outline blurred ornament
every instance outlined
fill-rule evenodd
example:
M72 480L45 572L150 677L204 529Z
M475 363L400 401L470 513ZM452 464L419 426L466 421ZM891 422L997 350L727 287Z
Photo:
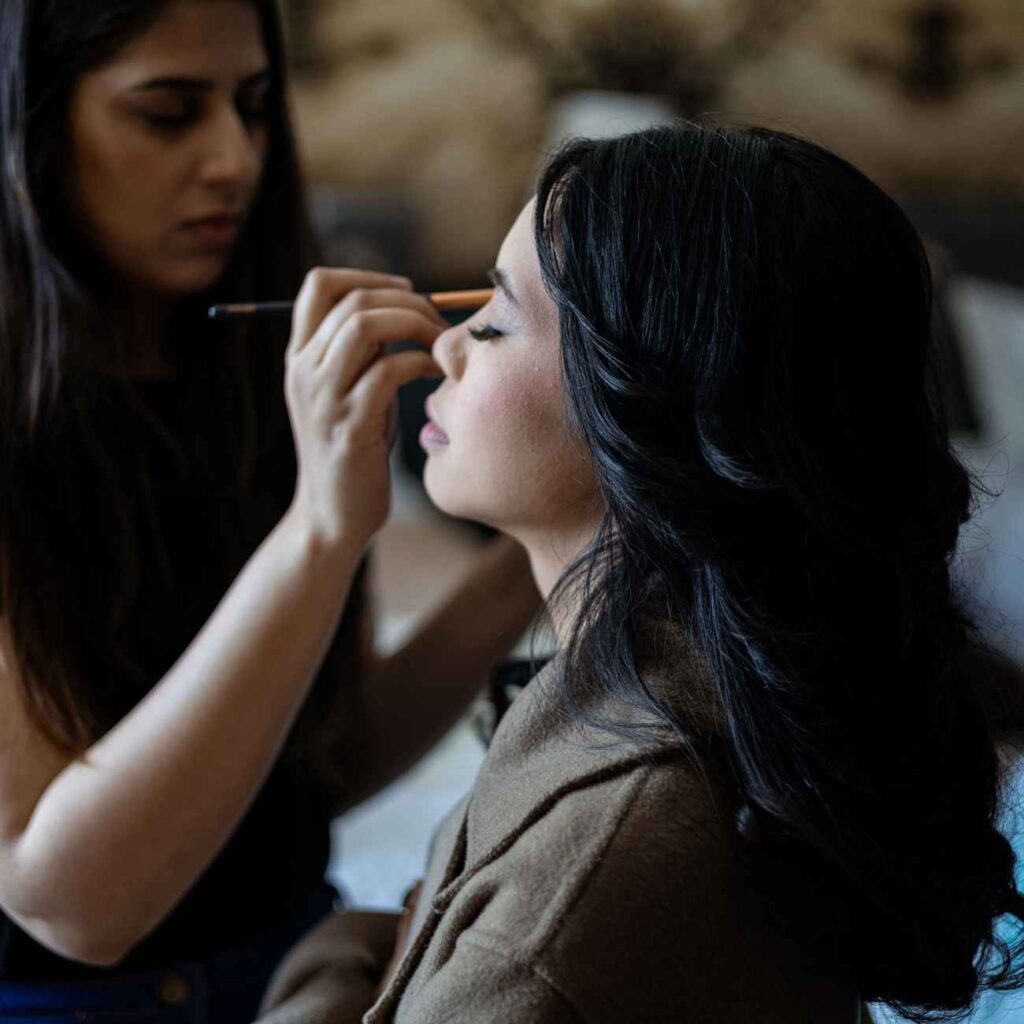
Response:
M735 65L769 48L773 40L810 5L811 0L521 0L515 4L500 0L461 0L496 38L513 51L526 55L542 70L552 95L592 89L660 95L674 103L678 111L689 114L704 110L715 98L721 83Z
M547 101L541 77L525 58L506 53L466 12L459 0L405 0L393 5L374 0L316 0L317 12L312 30L317 50L317 74L296 74L295 92L298 129L307 168L315 181L345 188L375 204L390 204L407 212L412 259L402 270L416 276L425 288L485 286L484 273L525 200L543 138Z
M814 0L805 15L760 58L738 67L720 95L723 107L745 119L807 135L851 160L886 187L904 193L955 189L960 194L1019 195L1024 187L1024 4L1019 0Z
M639 121L708 112L733 122L762 124L807 135L846 156L890 188L999 190L1018 196L1024 187L1024 0L418 0L283 0L295 57L295 106L303 153L312 177L390 207L408 218L412 270L430 288L477 284L530 191L540 158L564 132L599 134L603 123L627 129Z
M886 77L911 98L926 102L946 102L983 79L1008 76L1021 67L1020 36L1015 43L1013 34L998 36L985 32L983 5L971 3L967 0L924 0L895 14L902 26L894 26L905 41L903 53L895 54L867 46L855 47L851 55L856 66L866 73Z

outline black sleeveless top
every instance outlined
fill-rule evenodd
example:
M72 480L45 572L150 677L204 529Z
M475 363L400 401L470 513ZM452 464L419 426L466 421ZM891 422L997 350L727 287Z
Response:
M149 478L146 508L138 508L140 567L138 584L122 626L125 648L135 660L103 675L116 681L101 698L112 722L120 718L163 676L196 635L227 590L233 578L286 508L295 484L294 452L280 388L271 398L280 404L274 428L261 432L250 493L242 500L224 481L234 478L231 444L212 452L194 414L196 396L174 382L147 382L131 389L138 414L122 419L120 429L136 431L131 440L141 452ZM334 798L328 783L312 768L296 740L312 718L324 718L324 704L344 684L341 676L355 639L350 605L305 708L277 764L229 842L170 915L115 968L94 968L67 960L43 948L0 912L0 981L69 981L156 968L242 943L284 922L303 907L323 881L329 855L329 824ZM79 505L70 512L80 534L88 531L89 494L78 493ZM58 529L60 510L49 509L40 529ZM104 652L97 652L97 665L103 665Z

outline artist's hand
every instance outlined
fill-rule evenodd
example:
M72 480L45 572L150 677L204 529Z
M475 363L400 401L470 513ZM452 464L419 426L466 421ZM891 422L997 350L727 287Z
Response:
M427 352L436 338L448 325L427 299L415 293L409 280L367 271L319 268L309 273L296 300L286 362L286 396L298 457L298 480L291 514L323 540L362 547L383 523L389 510L390 484L388 465L393 405L399 387L417 378L442 373ZM425 348L384 355L384 345L397 341L415 341Z

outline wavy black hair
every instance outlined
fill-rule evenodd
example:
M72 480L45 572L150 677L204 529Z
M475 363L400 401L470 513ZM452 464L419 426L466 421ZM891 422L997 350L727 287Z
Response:
M812 143L770 130L682 124L605 140L573 141L551 159L540 180L534 231L545 285L558 306L568 413L591 453L607 512L595 542L561 581L556 595L576 586L583 601L567 651L564 693L577 714L595 693L613 693L685 730L688 723L646 689L636 664L648 618L667 616L682 628L709 672L743 806L742 829L760 848L819 873L846 923L841 949L865 998L882 1001L916 1021L955 1018L970 1008L981 987L1020 985L1022 949L995 929L1002 915L1024 918L1011 847L996 828L1000 775L978 680L966 667L972 631L951 585L950 559L973 502L970 478L954 454L929 382L932 286L921 240L896 203L852 165Z

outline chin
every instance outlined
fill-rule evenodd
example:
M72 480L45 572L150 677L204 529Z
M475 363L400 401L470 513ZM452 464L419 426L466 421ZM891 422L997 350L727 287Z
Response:
M472 520L490 525L490 517L460 487L458 481L466 479L464 474L451 474L449 467L442 467L438 461L439 456L431 455L427 459L423 478L424 488L432 503L442 512L454 518Z
M215 268L182 275L169 283L168 292L179 297L184 297L201 293L215 286L223 276L226 265L226 261Z
M438 479L442 476L436 461L436 456L428 455L423 474L423 482L424 488L431 502L441 511L449 515L459 517L460 513L454 509L453 504L448 500L450 496L446 493L446 489L443 484L443 480Z
M197 261L188 265L171 268L155 269L153 273L143 276L136 273L132 275L137 283L159 294L172 298L182 298L201 293L208 290L217 284L223 276L228 262L227 258L218 257L214 259Z

